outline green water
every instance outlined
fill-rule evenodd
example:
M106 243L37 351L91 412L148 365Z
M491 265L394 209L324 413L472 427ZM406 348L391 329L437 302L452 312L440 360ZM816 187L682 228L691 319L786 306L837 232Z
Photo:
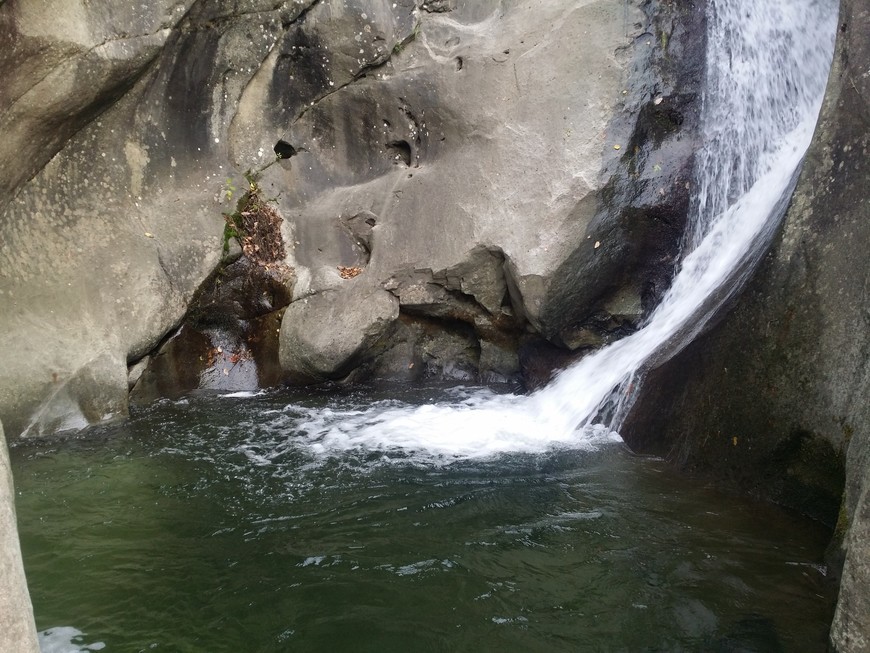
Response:
M121 425L62 441L19 444L12 449L23 552L39 630L72 627L83 633L62 646L63 629L44 638L43 650L166 651L195 652L340 651L824 651L834 598L819 566L828 533L816 525L765 506L727 497L678 477L661 461L633 456L617 443L591 451L562 450L465 462L366 450L324 454L287 428L288 405L365 404L371 397L275 394L249 399L202 397L155 406Z

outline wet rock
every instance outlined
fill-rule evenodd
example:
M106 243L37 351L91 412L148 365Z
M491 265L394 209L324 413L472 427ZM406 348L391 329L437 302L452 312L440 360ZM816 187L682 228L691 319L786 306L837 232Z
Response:
M278 364L278 334L283 310L254 319L242 320L227 324L209 326L187 322L160 347L148 360L147 364L131 390L130 402L136 405L145 405L159 398L177 399L194 390L207 390L225 392L251 391L278 385L284 376Z
M529 336L522 341L518 351L518 360L521 371L521 376L524 386L529 390L536 390L544 386L561 370L580 359L583 355L582 351L573 352L562 347L557 346L539 337Z
M479 343L480 349L480 354L478 366L478 373L480 381L486 383L518 383L520 379L520 368L516 343L512 342L506 345L499 344L481 339Z
M393 346L382 356L377 359L374 375L381 378L391 378L402 374L403 368L407 370L407 378L412 380L441 379L457 381L478 381L478 375L480 351L478 342L471 328L461 323L446 324L440 321L412 316L402 315Z
M689 211L694 153L699 143L700 95L705 59L705 3L647 3L644 31L637 36L624 96L624 111L615 115L608 127L607 139L614 145L615 156L609 159L601 178L606 182L596 206L586 209L594 214L583 225L584 239L546 279L539 323L542 334L554 343L571 348L593 344L587 337L577 343L577 333L598 332L603 344L634 330L644 316L649 315L671 283ZM601 315L612 315L615 326L606 326L609 319ZM631 310L625 311L626 297L631 297Z
M222 266L205 281L194 297L181 328L160 347L153 356L146 357L147 362L132 388L130 401L142 406L160 397L177 398L193 390L250 391L278 384L283 376L278 365L278 335L283 310L291 301L293 276L290 270L272 268L261 260L256 262L243 252L238 258Z
M513 315L505 277L503 253L495 249L478 247L469 251L462 262L443 270L419 269L396 273L384 283L384 288L398 298L405 329L395 337L408 346L413 360L425 364L417 371L427 378L440 376L446 379L504 382L516 378L519 368L516 353L519 324ZM396 366L386 361L378 366L382 376ZM445 338L440 338L432 331L443 330ZM392 357L396 352L391 350L385 356ZM464 343L458 346L456 338ZM455 354L456 360L449 362Z

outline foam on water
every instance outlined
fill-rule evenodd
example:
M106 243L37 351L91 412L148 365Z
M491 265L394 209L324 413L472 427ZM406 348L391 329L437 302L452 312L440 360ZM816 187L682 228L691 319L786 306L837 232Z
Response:
M707 68L702 122L705 142L697 160L694 212L686 239L686 254L668 293L641 330L585 358L562 373L544 389L526 397L479 392L457 401L418 406L377 404L365 410L287 408L292 430L302 433L311 452L323 454L355 449L382 451L394 449L447 458L480 458L508 452L534 453L556 447L589 448L619 439L615 432L645 367L671 355L690 340L719 306L741 284L770 241L812 135L822 99L833 49L837 4L831 0L712 0L708 27Z
M103 641L87 644L83 643L84 633L73 627L65 626L51 628L38 633L39 644L41 653L89 653L101 651L107 647Z

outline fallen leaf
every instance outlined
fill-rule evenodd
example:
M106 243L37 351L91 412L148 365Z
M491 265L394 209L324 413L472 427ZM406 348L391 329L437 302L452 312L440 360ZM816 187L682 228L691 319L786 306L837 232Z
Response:
M337 266L341 278L346 279L350 279L355 277L362 273L363 269L362 267L354 266L355 267Z

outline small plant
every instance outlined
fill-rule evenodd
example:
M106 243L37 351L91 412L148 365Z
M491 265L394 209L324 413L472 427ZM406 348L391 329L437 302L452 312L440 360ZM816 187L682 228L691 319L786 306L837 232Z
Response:
M225 225L223 235L222 251L224 256L228 256L230 239L237 239L246 258L263 269L281 278L289 278L291 270L284 262L286 254L281 228L283 219L275 208L276 199L264 199L258 181L258 173L248 170L243 175L248 184L248 189L238 200L235 213L224 213ZM230 180L227 180L225 195L230 200L235 190Z
M395 44L391 52L396 55L400 54L407 46L410 43L418 37L421 29L421 21L417 21L411 34Z
M236 190L232 178L228 177L224 185L224 195L227 202L231 201L233 197Z

